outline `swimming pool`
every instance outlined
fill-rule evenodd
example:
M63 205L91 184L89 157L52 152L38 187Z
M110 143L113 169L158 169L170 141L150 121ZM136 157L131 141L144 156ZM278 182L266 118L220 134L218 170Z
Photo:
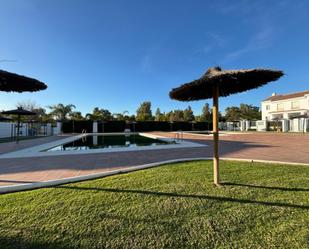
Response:
M87 150L98 149L111 148L122 148L131 147L152 146L165 145L176 144L176 141L170 141L154 138L149 137L138 134L125 134L121 135L88 135L71 142L65 143L49 149L43 151L64 151Z
M208 145L198 143L191 141L181 139L176 141L174 139L149 133L90 133L86 134L79 134L72 136L65 136L61 139L46 143L23 149L0 155L0 158L9 158L42 157L48 156L71 155L94 154L125 152L139 151L160 150L182 148L207 147Z

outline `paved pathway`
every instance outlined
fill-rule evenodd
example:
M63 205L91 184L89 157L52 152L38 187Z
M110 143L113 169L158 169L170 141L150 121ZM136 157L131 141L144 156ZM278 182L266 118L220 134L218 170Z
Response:
M62 139L69 136L70 135L64 135L60 136L56 136L42 137L33 139L23 140L19 141L19 143L14 142L0 143L0 154L2 154L15 151L42 144Z
M32 182L37 182L76 176L113 170L133 166L161 161L181 158L202 157L212 157L212 136L192 135L184 135L184 138L200 143L209 145L209 147L154 150L148 151L121 152L79 155L71 155L27 158L5 159L0 159L0 186L13 185ZM295 134L255 133L249 134L234 134L220 137L220 153L221 157L283 161L301 163L309 163L309 135ZM32 140L22 141L18 146L11 144L0 144L0 154L52 141L63 137L51 137ZM163 132L153 132L153 133L173 138L175 134Z

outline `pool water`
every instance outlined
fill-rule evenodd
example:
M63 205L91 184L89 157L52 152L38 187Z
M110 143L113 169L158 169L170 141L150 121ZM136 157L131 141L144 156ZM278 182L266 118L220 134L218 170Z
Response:
M92 135L86 136L75 141L60 145L47 150L45 151L61 151L84 150L95 149L110 148L134 147L145 146L155 146L160 145L175 144L175 141L165 141L144 136L136 134L137 135Z

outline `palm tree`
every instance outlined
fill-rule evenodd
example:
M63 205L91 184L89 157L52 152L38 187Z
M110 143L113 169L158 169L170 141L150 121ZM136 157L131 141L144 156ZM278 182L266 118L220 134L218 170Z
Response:
M106 120L111 120L112 118L112 116L110 112L106 109L100 109L97 107L96 106L93 110L93 112L91 113L86 114L86 118L93 121Z
M76 121L80 121L85 120L85 119L82 114L82 113L78 111L74 111L70 113L69 116L70 119Z
M69 114L71 114L76 107L76 106L72 104L66 105L64 105L60 103L59 104L51 106L48 106L49 109L51 109L50 115L51 115L57 119L61 121L62 121L66 120Z
M126 121L130 119L131 117L129 116L129 112L126 110L121 113L113 113L114 120L115 119L119 121L123 121L124 120Z

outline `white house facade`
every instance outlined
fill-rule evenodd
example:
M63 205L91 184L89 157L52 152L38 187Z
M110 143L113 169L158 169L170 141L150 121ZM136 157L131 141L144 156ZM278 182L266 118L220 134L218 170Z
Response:
M309 91L304 91L295 93L282 95L274 94L266 99L261 103L262 118L263 121L276 121L280 120L282 123L282 127L283 131L300 131L307 130L308 126L309 110Z
M290 119L300 116L309 115L309 91L305 91L301 92L283 95L272 94L272 96L262 101L262 120Z

